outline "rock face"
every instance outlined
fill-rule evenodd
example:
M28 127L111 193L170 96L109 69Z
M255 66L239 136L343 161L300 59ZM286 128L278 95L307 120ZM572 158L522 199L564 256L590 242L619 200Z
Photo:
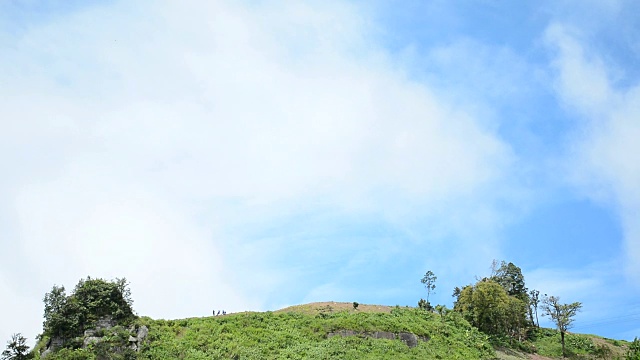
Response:
M64 344L64 340L62 338L54 337L47 342L45 351L41 354L41 358L43 358L51 353L57 349L61 348Z
M135 331L135 329L136 328L130 329L130 331L134 330L136 335L137 336L129 336L129 344L132 349L138 352L142 343L146 337L148 335L149 331L147 327L143 325Z
M150 330L144 325L140 327L132 326L126 330L118 326L111 317L108 316L97 320L95 328L86 330L82 339L82 348L86 348L104 342L104 336L109 335L115 335L124 332L129 334L127 344L111 346L114 351L118 352L127 347L138 352L142 344ZM41 360L64 345L64 340L60 338L54 337L48 341L45 351L40 355Z
M427 342L431 339L427 336L418 336L412 333L406 332L402 332L396 333L383 331L367 332L360 332L352 330L340 330L335 332L330 332L327 337L339 336L343 337L350 336L356 336L368 338L381 339L386 339L393 340L398 339L404 342L407 346L411 348L417 346L419 341Z

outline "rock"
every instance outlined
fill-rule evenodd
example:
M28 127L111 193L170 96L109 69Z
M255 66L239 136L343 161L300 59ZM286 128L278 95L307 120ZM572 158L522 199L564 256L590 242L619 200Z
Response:
M360 334L360 333L357 332L352 330L340 330L336 332L331 332L327 335L329 338L335 336L347 337L348 336L356 336Z
M89 336L90 337L85 337L83 343L83 348L85 348L89 346L90 344L94 344L98 343L102 341L102 339L101 337Z
M58 337L54 337L50 339L48 348L54 350L61 347L64 343L64 339Z
M399 339L404 342L407 346L411 348L415 347L418 343L418 339L416 335L412 333L402 332L398 334Z
M138 329L137 336L139 342L143 341L147 336L149 332L149 329L144 325Z
M396 338L394 333L390 332L382 331L378 331L374 332L372 337L376 339L384 339L393 340Z
M95 330L97 331L103 329L107 330L112 328L112 327L116 326L116 322L113 320L111 316L105 316L97 321Z
M427 336L418 336L412 333L406 332L395 333L391 332L383 331L377 331L372 333L364 332L360 332L352 330L340 330L328 333L327 336L329 338L335 336L342 336L340 337L353 336L368 337L376 339L384 339L393 340L398 339L404 342L407 346L411 348L417 346L419 340L426 342L431 339Z

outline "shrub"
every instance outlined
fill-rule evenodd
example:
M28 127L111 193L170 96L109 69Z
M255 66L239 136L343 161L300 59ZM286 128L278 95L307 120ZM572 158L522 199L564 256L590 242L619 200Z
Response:
M626 359L629 360L640 360L640 340L636 337L632 343L629 346Z

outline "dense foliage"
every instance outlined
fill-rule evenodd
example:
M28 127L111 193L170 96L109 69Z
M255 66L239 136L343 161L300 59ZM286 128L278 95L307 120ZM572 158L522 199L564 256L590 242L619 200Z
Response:
M495 281L484 279L474 285L470 285L463 288L455 304L454 310L460 312L466 320L483 332L489 335L504 336L521 339L526 325L526 304L521 300L513 296L509 296L503 287Z
M502 261L499 267L496 268L497 262L494 260L493 270L490 279L503 287L508 295L515 297L526 303L529 297L525 283L524 277L519 267L510 262L508 263Z
M63 286L53 286L51 291L44 296L44 322L43 326L44 336L60 338L66 340L81 336L85 330L94 327L97 320L107 316L119 323L131 322L135 317L132 307L132 300L126 279L117 279L113 281L88 278L79 281L71 294L67 295Z

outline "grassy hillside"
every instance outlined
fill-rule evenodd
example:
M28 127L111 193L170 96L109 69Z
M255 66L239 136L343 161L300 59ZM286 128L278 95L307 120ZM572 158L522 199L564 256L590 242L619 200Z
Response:
M138 355L143 359L378 359L384 358L403 359L489 359L495 357L495 352L490 345L487 337L473 328L456 313L445 317L415 309L379 307L381 311L366 311L368 307L363 305L361 310L341 310L345 304L324 305L314 304L287 309L277 312L233 314L219 317L199 318L172 321L140 319L150 329L149 342ZM431 338L428 342L420 341L416 347L410 348L400 340L373 339L364 336L328 337L329 332L349 329L364 333L377 331L406 332Z
M541 359L560 358L561 351L558 332L544 328L538 332L532 341L509 348L509 344L496 351L488 337L469 325L458 313L438 314L419 309L360 304L354 311L352 303L337 303L331 302L294 306L274 312L247 312L223 316L170 320L137 319L139 325L146 325L150 330L148 338L138 353L129 353L125 356L109 355L109 359L274 359L507 359ZM609 340L593 336L569 334L567 338L567 346L572 358L585 359L624 359L626 342ZM401 340L376 339L366 335L381 331L396 333L409 332L429 341L418 341L417 347L410 347ZM95 354L87 350L78 349L73 351L65 350L49 357L53 360L64 359L96 359ZM333 331L351 330L358 334L354 336L329 336ZM536 355L526 354L526 350L537 353Z

